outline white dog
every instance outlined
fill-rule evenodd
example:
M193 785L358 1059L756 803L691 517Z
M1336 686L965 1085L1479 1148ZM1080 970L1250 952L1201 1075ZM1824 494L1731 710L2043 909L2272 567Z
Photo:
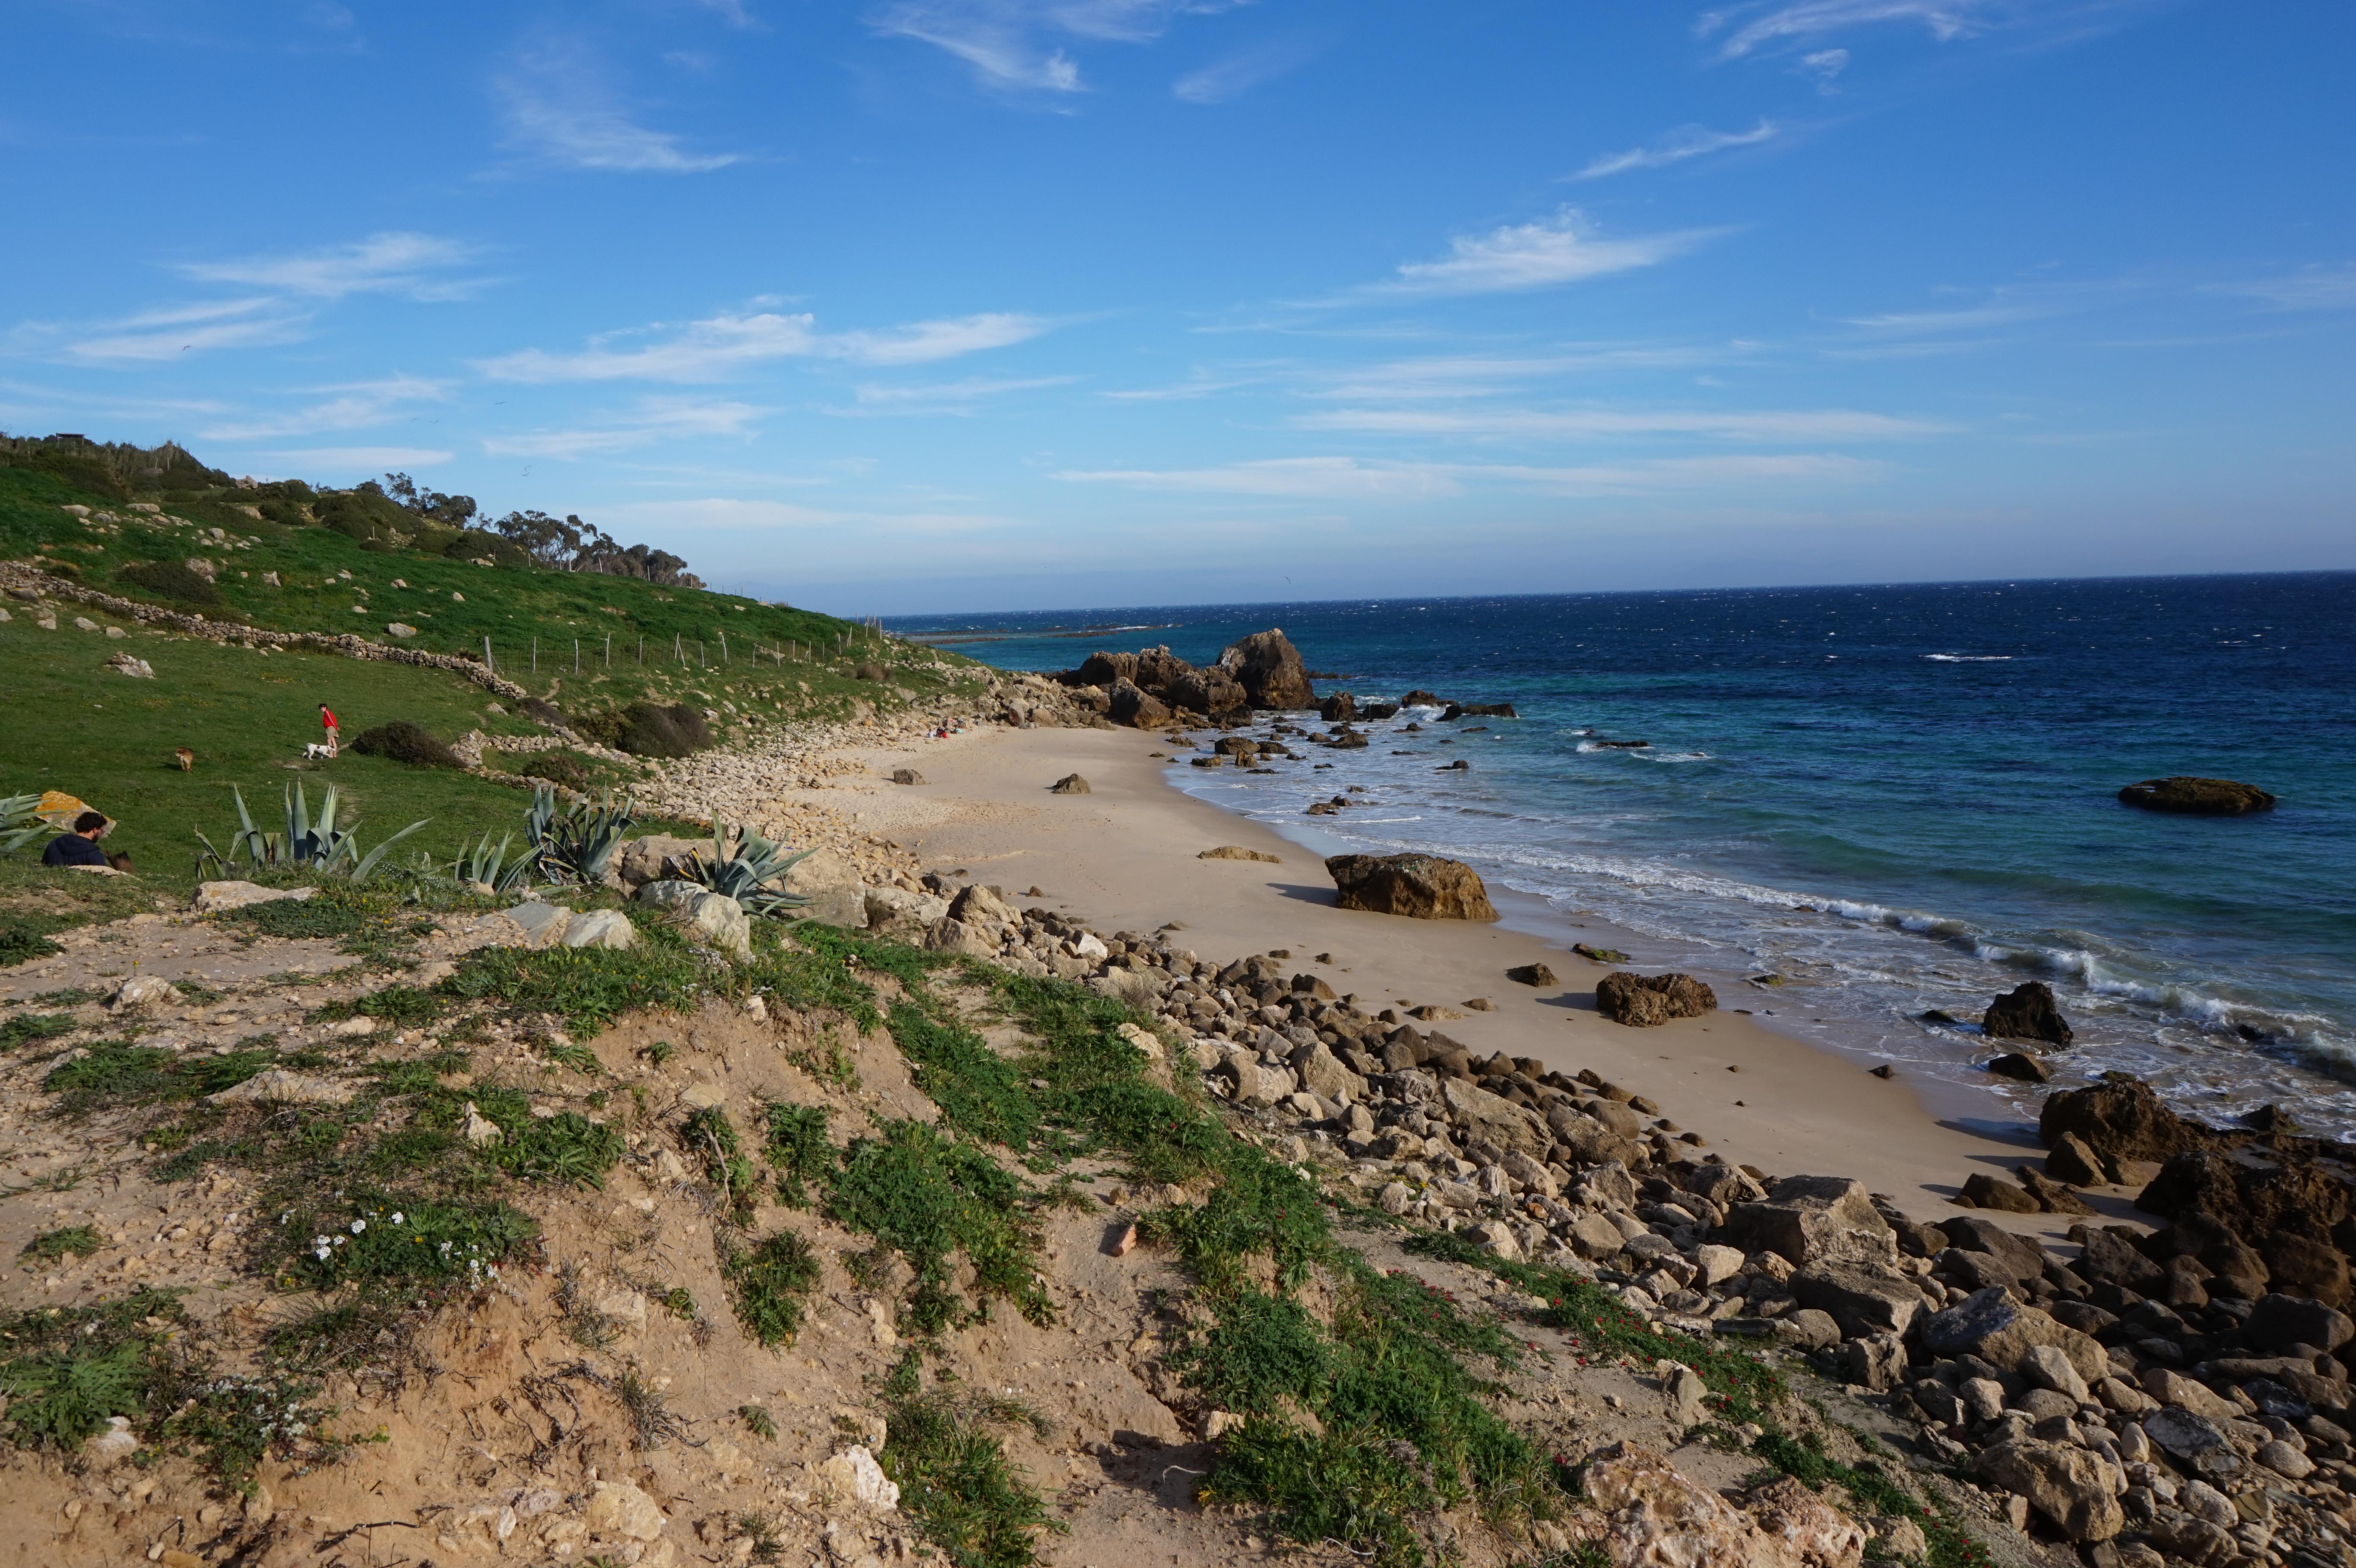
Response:
M316 743L306 743L304 750L304 760L332 760L335 754L332 749L326 744Z

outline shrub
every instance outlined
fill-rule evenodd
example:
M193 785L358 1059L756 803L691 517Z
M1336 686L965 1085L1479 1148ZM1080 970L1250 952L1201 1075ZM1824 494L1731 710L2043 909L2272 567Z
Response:
M177 603L203 605L219 604L222 597L214 583L182 562L171 560L154 560L128 564L115 573L120 582Z
M415 766L463 770L464 764L449 747L415 724L406 720L393 720L363 732L352 742L352 749L360 754L384 757Z
M530 754L512 771L520 777L537 778L574 791L585 791L591 780L586 769L575 754L561 750Z
M541 722L570 727L571 722L556 705L537 697L526 697L517 706L522 715Z
M801 1323L804 1299L818 1285L821 1269L808 1241L788 1230L762 1240L750 1252L739 1252L722 1241L722 1271L734 1312L745 1331L764 1346L773 1348L792 1342Z
M666 758L682 758L715 743L701 712L685 704L665 707L650 702L637 702L614 712L580 721L574 727L608 744L635 755Z

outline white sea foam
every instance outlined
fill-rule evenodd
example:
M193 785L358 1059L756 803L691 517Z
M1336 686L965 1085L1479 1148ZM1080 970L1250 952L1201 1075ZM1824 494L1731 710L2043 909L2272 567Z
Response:
M1993 662L2010 662L2015 656L1980 656L1938 653L1921 656L1927 661L1948 663Z

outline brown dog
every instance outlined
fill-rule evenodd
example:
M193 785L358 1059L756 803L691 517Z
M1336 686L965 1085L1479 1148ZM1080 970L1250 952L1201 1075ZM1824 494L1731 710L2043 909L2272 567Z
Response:
M175 755L179 769L184 772L193 770L194 752L184 745L176 749Z

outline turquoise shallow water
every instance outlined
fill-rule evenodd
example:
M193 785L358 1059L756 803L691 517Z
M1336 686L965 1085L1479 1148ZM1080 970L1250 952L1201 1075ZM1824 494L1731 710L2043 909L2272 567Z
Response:
M1779 1027L1971 1083L1988 1051L1973 1036L1913 1021L1931 1007L1975 1016L1991 995L2031 976L2052 984L2079 1032L2071 1071L2134 1070L2211 1116L2276 1101L2318 1129L2356 1135L2356 573L1133 609L894 621L895 633L989 632L961 649L1011 668L1068 668L1092 650L1158 644L1201 663L1242 632L1281 625L1330 690L1392 699L1415 687L1463 701L1512 701L1520 717L1403 730L1415 714L1369 727L1374 744L1259 776L1179 768L1180 787L1281 827L1315 827L1355 845L1446 851L1571 917L1587 911L1658 943L1648 962L1687 957L1723 973L1776 973L1791 983L1726 1001L1775 1011ZM2223 820L2156 816L2117 804L2120 784L2169 773L2241 778L2282 796L2273 814ZM1304 805L1355 785L1357 805L1339 816L1303 819Z

